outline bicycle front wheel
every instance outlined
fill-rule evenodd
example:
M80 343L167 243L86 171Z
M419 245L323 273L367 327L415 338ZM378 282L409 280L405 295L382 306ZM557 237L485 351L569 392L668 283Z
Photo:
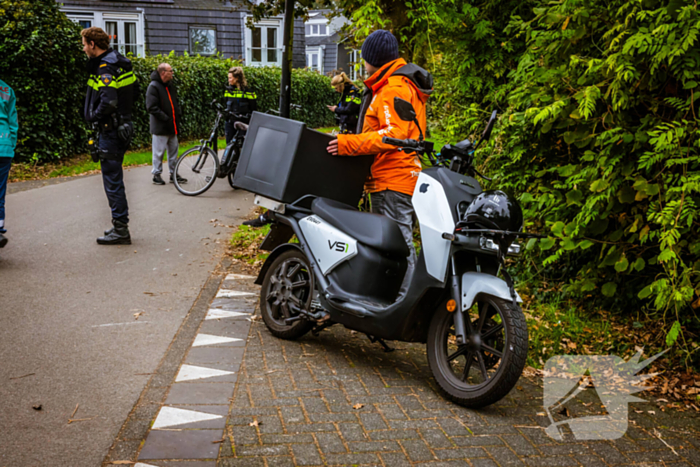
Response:
M181 155L178 160L175 170L175 178L174 183L178 191L184 195L191 196L199 195L205 192L214 184L219 168L219 161L215 152L211 149L207 147L194 147Z

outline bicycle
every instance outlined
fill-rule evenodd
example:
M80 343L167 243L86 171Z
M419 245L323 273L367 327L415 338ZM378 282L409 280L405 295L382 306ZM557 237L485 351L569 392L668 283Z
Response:
M218 144L217 135L220 122L222 118L231 116L241 119L248 117L227 111L221 104L215 100L210 104L217 114L211 133L207 140L200 140L200 145L190 149L180 156L175 168L174 184L177 190L185 196L197 196L207 191L213 185L217 178L228 178L229 184L233 189L233 179L244 140L247 125L239 121L235 123L234 127L237 131L232 141L226 148L221 162L219 161L217 148Z

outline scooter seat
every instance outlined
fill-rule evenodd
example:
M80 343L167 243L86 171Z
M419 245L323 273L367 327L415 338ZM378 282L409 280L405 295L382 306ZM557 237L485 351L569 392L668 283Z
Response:
M340 202L325 198L316 198L313 202L311 208L312 212L333 226L344 232L363 244L381 251L388 255L406 258L409 254L409 250L397 223L386 216L359 211L351 206Z

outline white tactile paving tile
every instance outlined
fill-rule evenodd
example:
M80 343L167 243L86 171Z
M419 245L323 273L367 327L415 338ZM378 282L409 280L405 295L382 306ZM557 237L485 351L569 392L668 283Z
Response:
M208 334L198 334L193 342L192 347L198 347L210 345L222 344L234 342L239 342L243 339L212 335Z
M245 297L258 295L255 293L247 292L232 290L224 289L220 289L217 293L216 298L226 298Z
M251 315L247 313L223 310L224 309L211 308L208 312L204 320L209 320L229 318L248 317Z
M235 280L255 280L256 278L255 276L239 274L228 274L225 279L226 281Z
M221 415L213 414L191 410L182 409L173 407L164 406L161 409L152 427L154 429L158 429L185 424L217 419L223 418Z
M233 372L191 365L183 364L174 382L181 382L223 376L234 374Z

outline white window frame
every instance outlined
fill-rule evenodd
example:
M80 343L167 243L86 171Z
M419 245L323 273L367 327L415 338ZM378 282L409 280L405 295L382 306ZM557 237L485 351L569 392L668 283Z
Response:
M324 47L320 46L306 46L306 66L308 69L315 70L322 74L323 74ZM310 65L309 57L317 54L318 58L318 67L316 68Z
M305 23L305 30L306 26L310 26L310 33L305 35L308 37L325 37L329 36L330 28L330 23L326 18L316 19L310 20ZM326 29L326 33L321 35L320 30L320 25L325 25ZM316 31L314 34L314 26L316 26Z
M264 20L254 23L254 27L258 27L262 29L261 36L261 54L262 62L252 62L252 30L246 26L245 31L245 62L247 66L261 67L268 66L281 66L282 62L282 55L284 49L282 45L283 25L283 21L275 19ZM277 62L269 62L267 59L267 51L272 48L267 47L267 28L277 28L277 47L273 48L277 50Z
M136 43L132 44L136 47L136 56L141 57L145 57L145 33L143 12L138 11L125 13L119 12L97 11L89 11L68 7L60 8L66 15L70 19L77 23L80 20L92 21L92 27L99 27L106 31L106 22L111 21L117 22L117 37L121 40L117 45L117 49L120 53L124 53L125 47L123 40L125 37L124 30L125 32L124 22L131 22L136 23Z
M194 54L198 54L204 56L213 56L217 54L218 50L218 33L217 28L213 25L208 25L190 24L188 27L188 47L189 53ZM192 43L191 32L194 29L201 29L210 30L214 31L214 52L210 53L195 52L192 47Z
M349 73L348 75L351 80L355 81L358 79L364 79L364 72L363 65L361 57L361 51L353 49L350 54L351 58L348 63ZM357 64L359 67L355 68Z

